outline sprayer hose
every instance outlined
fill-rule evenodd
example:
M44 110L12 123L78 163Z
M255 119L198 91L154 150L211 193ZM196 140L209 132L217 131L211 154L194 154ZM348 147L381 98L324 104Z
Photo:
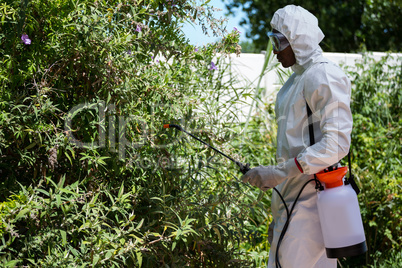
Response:
M312 181L316 181L317 184L321 185L321 184L316 178L308 180L304 185L303 185L296 198L291 208L290 212L289 213L288 207L284 200L283 196L280 193L276 188L272 188L278 193L286 209L287 213L287 219L279 237L276 249L275 258L276 268L281 268L281 267L278 256L280 246L284 236L288 228L290 222L290 218L292 213L299 198L302 192L307 185L309 183Z

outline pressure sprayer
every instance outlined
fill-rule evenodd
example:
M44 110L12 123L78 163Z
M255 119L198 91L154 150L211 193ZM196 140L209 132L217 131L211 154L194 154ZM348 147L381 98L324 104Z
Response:
M331 171L323 171L316 174L317 179L325 184L324 190L317 192L318 197L317 204L326 253L328 258L337 258L354 256L362 254L366 252L367 248L363 225L358 202L356 188L350 180L344 180L348 167L336 167Z
M353 176L350 171L349 179L344 178L347 171L347 167L340 167L334 166L316 174L313 179L306 182L300 190L292 206L290 213L287 205L279 191L275 188L273 188L279 195L285 207L287 214L287 220L281 233L278 242L276 254L276 261L277 267L281 267L279 262L278 255L279 247L286 232L290 221L290 217L301 194L307 184L312 181L316 181L316 185L318 198L317 203L322 232L326 249L327 258L336 258L356 256L365 253L367 249L365 236L357 197L358 189L353 179ZM244 164L228 156L192 134L183 129L181 126L173 124L165 124L163 128L174 128L187 134L238 165L243 174L250 170L249 164ZM350 154L349 157L349 168L350 166Z
M366 252L367 248L363 225L357 196L360 192L351 171L351 158L348 152L349 178L345 177L348 167L338 167L338 163L314 175L314 179L324 184L324 187L319 187L317 193L318 197L317 202L318 211L326 252L327 258L336 258L356 256ZM310 145L315 144L314 132L312 118L312 112L307 102L306 103L307 116L309 125L309 131Z

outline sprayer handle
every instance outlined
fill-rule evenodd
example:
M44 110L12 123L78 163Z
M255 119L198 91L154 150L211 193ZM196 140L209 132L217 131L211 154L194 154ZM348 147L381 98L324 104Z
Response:
M240 167L240 172L241 170L242 174L246 174L250 169L250 164L248 163L245 164L238 162L235 163Z

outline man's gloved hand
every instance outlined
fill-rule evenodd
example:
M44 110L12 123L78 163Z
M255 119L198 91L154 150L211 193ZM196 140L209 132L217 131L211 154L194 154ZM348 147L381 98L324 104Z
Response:
M250 170L241 178L244 183L248 182L252 185L257 187L264 191L274 187L281 183L287 178L294 177L302 172L301 171L296 164L296 160L292 158L276 166L259 166Z

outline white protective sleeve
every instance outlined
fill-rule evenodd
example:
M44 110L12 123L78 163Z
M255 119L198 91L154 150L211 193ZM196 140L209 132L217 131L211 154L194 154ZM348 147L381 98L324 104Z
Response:
M331 63L318 64L307 70L311 75L306 74L304 84L304 90L305 98L313 114L314 129L315 137L321 137L321 140L316 140L314 145L308 147L299 154L298 153L297 159L305 174L314 174L319 172L327 167L336 163L348 154L351 140L351 134L353 122L350 106L350 94L351 86L349 80L339 67Z

